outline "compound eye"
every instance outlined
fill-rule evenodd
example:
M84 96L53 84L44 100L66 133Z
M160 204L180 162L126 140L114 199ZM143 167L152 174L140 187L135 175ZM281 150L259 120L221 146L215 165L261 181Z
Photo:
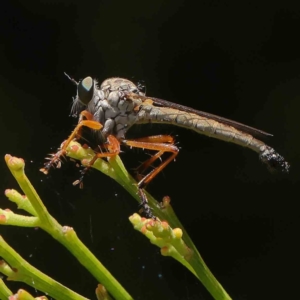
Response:
M92 99L94 95L94 80L90 77L86 77L78 84L77 89L77 95L79 100L82 104L87 105Z

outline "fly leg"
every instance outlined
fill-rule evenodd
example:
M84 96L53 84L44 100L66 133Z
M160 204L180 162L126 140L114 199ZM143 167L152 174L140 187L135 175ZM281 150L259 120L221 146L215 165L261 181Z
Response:
M141 200L141 202L139 206L140 208L139 213L143 213L146 217L150 219L150 218L155 220L157 218L153 215L152 210L148 204L148 200L144 191L144 189L139 188L138 190L138 194Z
M84 126L88 127L94 130L100 130L103 126L98 122L93 120L93 115L86 111L82 111L79 118L79 122L72 133L71 134L68 138L61 146L61 147L57 153L53 154L48 158L46 158L50 161L46 163L44 167L39 170L45 174L49 174L48 173L51 167L56 166L56 168L60 168L61 164L61 157L65 155L66 154L66 150L71 141L79 136L82 128Z
M98 158L103 158L112 157L118 155L120 152L120 143L117 139L117 138L110 134L107 138L107 142L102 146L108 151L106 152L95 153L95 154L88 164L81 172L81 177L77 180L73 182L73 185L79 185L80 188L83 188L83 180L84 176L93 165Z
M146 170L151 166L153 162L160 158L166 151L172 154L158 166L151 171L140 180L139 179L138 186L139 188L143 188L159 173L173 160L174 160L180 150L174 145L174 140L172 136L166 135L158 135L156 136L151 136L137 139L133 140L122 140L122 144L132 147L145 149L157 151L155 154L138 167L139 172L142 173Z
M174 144L174 140L172 136L166 135L156 135L137 139L133 140L122 140L123 144L131 147L140 148L157 151L155 154L138 167L140 174L144 172L158 159L166 152L172 153L171 155L159 165L139 180L138 185L139 193L141 200L141 206L145 214L149 217L149 216L153 217L152 213L148 205L148 202L145 194L143 188L159 173L177 156L179 150Z

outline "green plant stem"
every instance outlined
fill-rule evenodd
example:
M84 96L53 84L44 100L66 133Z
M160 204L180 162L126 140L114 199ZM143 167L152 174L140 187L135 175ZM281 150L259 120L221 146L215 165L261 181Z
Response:
M20 194L16 191L12 189L6 189L5 192L5 194L11 202L13 202L17 205L18 209L22 209L22 210L26 211L33 216L37 216L37 214L27 196L25 194L25 196Z
M0 299L9 299L7 298L13 294L5 284L1 278L0 279Z
M37 289L47 293L52 297L57 299L72 300L87 300L87 299L76 293L72 291L56 281L51 278L32 266L26 261L12 248L6 243L2 237L0 237L0 254L10 266L14 266L14 269L11 268L2 261L1 266L1 272L7 276L8 276L8 280L21 281Z
M133 299L120 284L100 262L96 258L80 240L73 229L66 226L62 227L48 212L46 208L43 204L37 193L24 173L24 167L25 165L23 160L7 155L6 154L5 159L7 164L12 174L15 178L19 185L30 201L39 219L41 228L49 233L54 238L64 245L93 276L106 287L107 290L117 299Z
M183 239L190 249L192 249L193 253L189 259L179 259L179 261L193 273L202 283L215 299L220 300L227 300L231 299L222 286L213 275L205 263L193 242L172 209L170 204L167 209L162 209L161 204L148 193L146 192L148 202L155 216L162 220L166 220L172 228L181 228L183 232ZM114 179L136 199L140 203L140 198L138 194L137 183L127 171L122 162L119 156L108 158L108 163L101 159L97 160L92 167L98 170ZM68 148L67 156L80 160L85 166L92 157L93 157L94 153L91 149L83 149L80 144L76 142L72 142Z
M12 211L8 211L0 209L0 224L3 225L8 225L24 227L38 227L40 226L40 222L38 218L36 217L25 216L13 213Z

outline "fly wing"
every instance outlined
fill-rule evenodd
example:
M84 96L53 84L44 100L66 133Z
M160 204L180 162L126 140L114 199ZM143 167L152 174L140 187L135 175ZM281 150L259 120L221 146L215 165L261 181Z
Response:
M225 124L233 127L241 131L257 137L267 137L274 136L271 134L266 132L238 122L222 117L209 113L193 109L189 107L179 104L175 103L165 100L153 97L150 97L137 95L132 98L138 98L143 102L152 102L152 105L156 106L173 108L182 111L182 112L193 113L206 118L214 120L223 124ZM128 93L128 98L131 98L132 94L131 92L129 95Z

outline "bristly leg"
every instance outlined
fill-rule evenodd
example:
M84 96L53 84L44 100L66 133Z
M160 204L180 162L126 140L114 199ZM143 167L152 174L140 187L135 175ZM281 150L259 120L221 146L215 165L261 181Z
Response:
M98 122L90 119L86 120L82 117L88 118L87 117L91 118L90 113L86 111L82 111L80 115L79 123L77 125L74 130L68 138L61 146L60 150L55 154L50 156L50 161L46 163L45 162L45 167L40 169L40 171L47 175L50 169L50 168L56 166L54 167L59 168L61 165L60 158L64 155L66 154L66 150L71 141L76 137L77 137L82 127L85 126L94 130L100 130L103 126Z
M265 148L259 156L261 161L267 165L268 169L272 172L276 171L280 171L284 173L289 173L290 165L284 158L283 156L282 156L278 153L272 148L268 146L265 147Z
M40 171L47 175L49 171L52 167L55 168L61 168L61 160L64 156L65 155L65 151L61 148L58 152L51 154L49 154L49 157L44 158L48 161L43 168L40 169Z
M73 185L79 185L80 188L83 188L83 180L85 175L88 171L94 164L98 158L106 158L113 157L119 154L120 152L120 143L117 139L117 138L112 135L107 136L107 141L105 145L101 145L106 149L106 152L95 153L93 157L86 166L81 172L81 177L77 180L73 182Z
M138 191L139 196L141 200L140 207L140 208L139 212L143 214L145 217L150 219L151 218L155 220L158 219L153 215L152 210L148 204L148 201L146 196L143 190L139 188Z

